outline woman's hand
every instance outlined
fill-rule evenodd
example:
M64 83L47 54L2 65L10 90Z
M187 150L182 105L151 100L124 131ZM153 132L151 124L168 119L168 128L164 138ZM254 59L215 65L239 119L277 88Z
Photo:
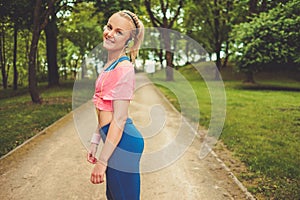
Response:
M98 145L93 143L91 143L89 153L88 151L87 157L87 161L93 164L94 164L98 161L97 160L95 156L97 151Z
M93 184L99 184L104 182L104 175L107 168L107 164L102 163L104 162L97 161L95 165L91 174L91 178L90 179Z

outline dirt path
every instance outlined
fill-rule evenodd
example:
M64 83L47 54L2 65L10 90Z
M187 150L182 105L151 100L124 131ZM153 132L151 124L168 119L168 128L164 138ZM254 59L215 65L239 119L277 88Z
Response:
M0 199L26 199L30 200L41 199L90 199L105 199L105 184L99 185L94 185L89 182L89 178L92 167L92 165L86 162L86 151L79 138L74 125L73 116L72 112L45 130L43 133L31 140L20 148L4 158L0 160L0 186L1 188ZM182 157L170 165L160 170L154 172L142 173L141 199L144 200L207 200L246 199L246 195L240 189L227 172L223 168L213 155L209 155L203 161L198 158L200 144L200 140L196 137ZM145 77L142 75L137 75L137 82L140 88L135 94L135 98L130 109L130 115L136 124L141 127L149 122L150 118L147 114L151 106L158 105L163 107L167 116L165 124L160 133L154 137L145 139L145 152L150 152L161 147L164 141L169 140L178 128L174 122L179 119L178 113L173 110L169 103L164 100L161 95L151 84L147 84L141 87L141 80L144 84Z

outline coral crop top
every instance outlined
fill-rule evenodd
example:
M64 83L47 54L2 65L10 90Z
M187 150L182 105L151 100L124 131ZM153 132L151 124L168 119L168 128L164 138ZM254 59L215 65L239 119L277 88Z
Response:
M93 97L93 101L97 109L107 111L113 111L113 100L131 100L133 97L134 89L135 85L134 68L132 64L124 66L120 66L116 67L118 63L124 60L129 60L129 57L123 56L105 70L101 72L95 83L95 91Z

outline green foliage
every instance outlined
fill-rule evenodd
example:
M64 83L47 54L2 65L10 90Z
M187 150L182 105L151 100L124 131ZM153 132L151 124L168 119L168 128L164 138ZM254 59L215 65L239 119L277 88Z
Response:
M231 38L235 41L235 45L233 48L234 55L233 60L237 62L238 67L240 71L247 72L249 71L254 72L260 71L264 68L270 66L267 64L278 63L282 64L289 63L299 63L300 41L300 18L298 14L300 11L300 2L294 0L284 5L280 4L276 7L268 12L263 12L256 16L249 22L239 24L235 26L231 34Z
M180 13L174 22L172 28L188 35L200 43L210 55L220 52L235 55L235 60L239 62L240 71L257 71L266 67L265 63L276 62L280 63L287 62L293 62L300 63L299 50L299 4L297 0L283 0L263 1L243 0L239 1L231 0L184 0ZM59 72L67 78L76 76L76 71L80 62L87 53L102 41L102 28L111 14L119 10L127 9L137 13L146 26L153 26L145 6L146 1L132 0L111 1L107 0L92 0L86 1L66 0L56 1L55 8L57 15L57 23L59 31L58 46L58 56ZM19 74L19 85L26 85L28 80L28 53L31 35L33 7L35 1L17 0L0 0L0 17L1 27L0 34L4 36L2 47L5 60L5 68L8 74L8 85L12 85L13 75L13 33L15 27L18 31L17 69ZM151 0L151 9L156 18L162 23L174 17L178 8L179 1L170 0L164 2L157 0ZM37 74L39 82L47 79L47 64L45 38L42 34L39 43L37 57ZM229 40L228 36L234 24L251 20L249 7L250 2L255 2L255 13L261 13L250 22L237 25ZM227 53L227 45L233 41L236 46ZM147 58L152 52L145 51L141 52L142 58ZM193 52L193 45L186 43L187 51ZM43 7L47 1L43 0ZM180 55L175 58L181 60ZM178 40L174 36L173 41Z
M205 49L208 53L217 53L215 52L222 49L218 49L217 45L227 41L228 39L228 35L231 29L232 21L234 18L232 10L233 8L232 2L228 1L224 1L198 0L194 0L187 4L186 5L184 15L185 31L187 35L199 42Z
M73 12L68 16L64 17L63 22L63 26L60 30L63 36L73 43L75 46L79 48L80 55L77 55L78 57L86 55L90 51L98 44L102 41L101 35L102 33L102 28L99 23L99 19L102 18L101 14L94 14L96 9L92 3L81 3L74 6Z
M90 51L102 42L102 27L99 22L103 17L103 13L96 13L96 9L94 3L89 3L84 2L76 4L72 9L72 12L62 12L58 18L59 24L59 43L59 61L61 65L62 69L62 75L66 78L70 77L75 78L78 71L82 61ZM82 69L83 75L86 73L86 69Z
M100 23L101 25L105 25L107 22L107 21L112 14L121 10L129 10L135 13L138 13L140 10L141 5L141 1L137 0L121 0L117 1L101 0L97 0L95 4L96 10L98 12L102 12L103 14L103 18L100 19Z
M25 30L19 30L18 33L18 39L17 56L17 60L16 62L18 70L18 85L23 86L27 85L28 77L28 48L30 39L29 39L31 34L28 30L24 29ZM5 31L4 35L5 39L3 46L3 48L5 52L5 63L7 68L8 80L8 87L12 86L13 80L13 67L12 69L13 63L13 29L11 28L9 23L4 23L6 24L2 24ZM45 52L42 47L39 53L40 56L45 54ZM39 62L39 65L45 64L42 61L41 56ZM1 84L2 82L2 76L0 76ZM42 42L41 40L40 45L43 46Z
M15 26L19 29L22 29L29 28L31 23L32 23L32 8L34 4L34 1L30 0L31 1L25 0L13 0L15 1L7 0L0 0L0 17L2 22L6 19L7 21L14 22L10 25Z

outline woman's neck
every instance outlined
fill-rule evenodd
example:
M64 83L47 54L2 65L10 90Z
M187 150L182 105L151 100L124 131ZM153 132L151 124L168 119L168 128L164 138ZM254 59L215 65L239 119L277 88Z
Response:
M111 62L114 61L123 56L125 56L125 53L123 52L118 51L116 52L108 52L108 57L107 62Z

